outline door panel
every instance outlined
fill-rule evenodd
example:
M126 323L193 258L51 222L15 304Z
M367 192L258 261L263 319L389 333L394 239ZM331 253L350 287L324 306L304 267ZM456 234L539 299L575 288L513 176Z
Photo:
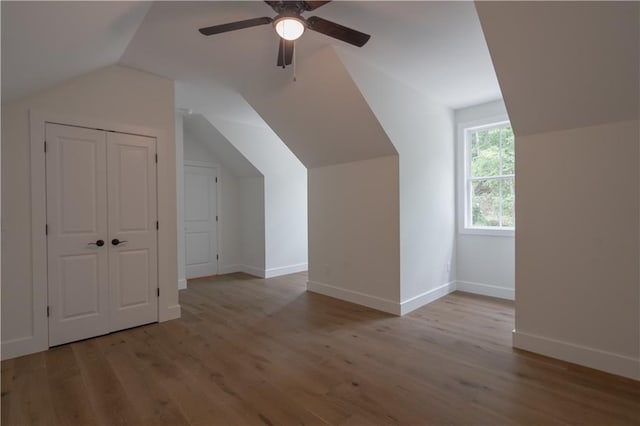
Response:
M132 307L146 304L156 298L149 299L150 295L147 290L150 284L148 271L150 267L149 256L149 250L145 249L137 250L126 250L122 249L117 252L120 276L118 280L119 287L118 292L120 297L118 305L120 308Z
M217 188L216 181L217 169L208 167L185 166L185 243L186 277L191 278L215 275L218 271L217 250Z
M67 321L82 317L94 315L100 313L99 304L100 280L98 264L99 262L97 253L83 255L61 256L59 260L60 281L64 283L60 296L60 313L61 321Z
M158 317L158 306L157 299L158 279L157 275L156 188L155 139L146 137L114 133L107 133L108 172L109 284L111 304L111 316L110 325L112 330L122 329L157 321Z
M186 185L186 198L188 202L185 209L185 217L187 221L192 222L202 221L209 222L211 215L211 202L210 198L211 192L209 186L210 184L211 174L203 174L210 170L207 168L187 167L185 171L186 175L185 179Z
M116 199L118 203L117 220L120 231L141 231L145 232L155 227L155 215L149 216L149 173L153 168L148 164L150 148L154 148L152 153L155 157L155 147L145 146L134 146L121 144L117 146L118 161L111 167L110 173L117 174L118 195Z
M107 237L106 162L106 134L100 131L52 124L46 124L45 131L47 146L46 165L47 187L47 222L48 228L47 243L48 293L50 313L49 320L49 342L52 346L107 333L109 329L108 315L109 305L107 280L108 272L108 254L106 245L101 247L90 244Z
M98 195L103 189L97 187L98 181L104 186L103 176L97 177L97 161L104 162L104 154L98 159L98 150L104 151L104 147L102 143L89 142L85 139L76 139L66 136L51 141L53 149L58 149L59 169L59 192L63 200L60 205L61 225L61 233L67 235L74 233L86 234L97 231L98 227L96 220L98 216Z
M186 254L186 262L190 265L198 265L208 263L211 261L212 257L215 257L211 250L210 243L210 232L204 232L200 233L196 232L192 232L187 235Z

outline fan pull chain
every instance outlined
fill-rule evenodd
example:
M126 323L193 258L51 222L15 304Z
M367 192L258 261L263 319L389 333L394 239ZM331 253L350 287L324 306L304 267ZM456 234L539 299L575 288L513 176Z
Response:
M295 45L296 41L294 39L293 44L293 82L295 82L297 81L296 74L296 50Z

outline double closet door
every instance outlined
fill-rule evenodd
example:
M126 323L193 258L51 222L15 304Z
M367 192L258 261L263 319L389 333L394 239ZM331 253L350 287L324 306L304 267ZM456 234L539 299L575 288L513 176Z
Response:
M156 151L156 138L46 123L47 229L47 266L49 333L49 345L53 346L157 321L158 317Z

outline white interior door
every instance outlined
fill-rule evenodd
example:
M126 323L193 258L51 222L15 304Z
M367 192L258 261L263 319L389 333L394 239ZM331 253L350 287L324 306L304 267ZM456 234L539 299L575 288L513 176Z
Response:
M49 342L52 346L103 334L109 332L108 261L107 229L106 132L51 124L46 124L45 132L47 144L46 163L47 189L47 224L49 324Z
M110 318L111 331L118 330L157 321L158 315L157 239L156 184L156 144L153 138L116 133L107 133L108 170L108 212L109 290L111 303Z
M46 163L47 189L47 265L49 312L49 345L54 346L156 321L158 317L156 166L155 162L156 140L152 138L47 123L45 130L47 144Z
M186 277L191 278L215 275L218 271L217 222L217 187L216 183L217 169L209 167L185 166L184 170L185 180L185 241Z

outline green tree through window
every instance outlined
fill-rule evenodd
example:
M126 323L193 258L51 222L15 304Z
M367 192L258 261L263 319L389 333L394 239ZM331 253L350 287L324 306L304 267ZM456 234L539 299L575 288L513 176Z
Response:
M466 174L467 206L467 223L469 227L490 228L514 228L515 224L514 206L515 194L514 190L515 178L515 145L514 134L508 122L466 130L466 148L467 170Z

